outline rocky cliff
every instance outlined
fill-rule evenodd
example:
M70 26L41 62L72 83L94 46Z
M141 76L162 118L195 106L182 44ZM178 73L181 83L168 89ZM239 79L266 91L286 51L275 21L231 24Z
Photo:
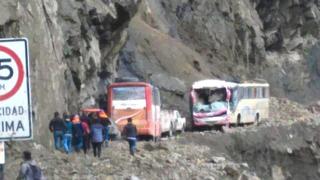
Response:
M306 103L319 97L320 77L319 45L318 41L320 14L318 1L304 0L272 0L268 1L252 0L114 0L34 0L30 1L16 0L2 0L0 4L0 37L28 37L30 47L32 94L36 139L48 145L49 132L45 131L53 112L67 110L73 112L84 106L96 105L99 99L104 99L106 85L118 76L136 76L142 80L149 79L162 90L164 106L176 107L187 113L187 91L192 81L207 78L220 78L230 80L239 80L263 78L270 82L273 96L287 97L297 101Z
M137 9L138 1L124 0L113 3L108 1L94 0L87 1L75 0L68 1L58 0L34 0L30 1L12 0L0 1L0 35L2 38L11 37L28 37L30 46L32 96L35 126L35 138L47 144L49 132L46 130L48 126L48 122L51 117L53 112L57 110L61 112L67 110L75 112L79 107L94 104L99 94L103 94L105 84L114 77L118 53L126 41L127 34L124 30Z
M283 1L275 0L269 1L247 0L205 0L184 0L158 1L146 0L142 4L138 15L129 24L129 41L121 52L120 61L123 65L121 69L126 69L134 75L148 74L148 70L153 73L154 82L165 91L174 92L178 100L193 80L205 78L220 78L230 80L243 80L261 78L266 79L271 85L272 96L287 97L298 102L307 103L316 100L319 95L319 67L318 52L319 22L320 18L319 9L319 3L314 1L295 1L287 0ZM179 85L181 93L171 88L171 83ZM166 80L159 81L159 76ZM167 74L172 78L166 78ZM177 102L176 98L173 102Z

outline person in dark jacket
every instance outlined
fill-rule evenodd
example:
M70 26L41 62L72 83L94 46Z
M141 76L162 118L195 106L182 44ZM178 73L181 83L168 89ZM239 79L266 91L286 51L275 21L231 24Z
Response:
M57 112L54 113L54 118L50 121L49 128L51 132L53 132L55 147L58 150L62 148L63 146L62 147L63 136L66 129L65 123L64 122L60 117L59 113Z
M100 158L101 154L101 148L104 138L103 134L104 128L100 121L97 117L97 115L94 115L93 118L93 123L91 127L91 132L92 144L94 156Z
M79 152L83 147L83 130L80 119L79 115L74 115L73 119L72 120L72 124L73 124L72 128L73 132L73 140L76 153L77 152Z
M31 156L31 152L27 151L24 151L23 154L23 161L21 164L21 165L18 176L16 179L19 180L33 180L37 179L42 180L46 179L43 174L42 171L35 161L33 160Z
M109 134L110 128L110 124L109 120L110 121L108 117L104 111L100 111L98 114L101 124L104 126L104 139L106 147L108 147L109 143L109 138L110 140Z
M123 134L126 138L129 144L130 153L133 157L134 156L136 149L137 134L137 130L136 126L132 123L132 118L128 118L127 123L127 124L124 128L122 134L123 132Z

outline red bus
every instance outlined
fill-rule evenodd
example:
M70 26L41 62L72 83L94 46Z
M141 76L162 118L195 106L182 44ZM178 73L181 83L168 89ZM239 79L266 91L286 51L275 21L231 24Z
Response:
M109 117L115 121L121 131L126 124L129 117L133 118L133 122L137 127L138 135L158 137L162 136L161 135L160 118L160 94L158 88L155 87L148 83L142 82L116 82L109 85L108 90L108 113Z

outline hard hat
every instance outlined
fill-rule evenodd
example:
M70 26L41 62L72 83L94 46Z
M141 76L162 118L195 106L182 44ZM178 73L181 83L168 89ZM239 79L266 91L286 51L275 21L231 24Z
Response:
M72 120L72 122L76 123L79 122L80 122L80 118L79 115L75 115Z
M108 117L104 111L100 111L98 115L99 118L108 118Z

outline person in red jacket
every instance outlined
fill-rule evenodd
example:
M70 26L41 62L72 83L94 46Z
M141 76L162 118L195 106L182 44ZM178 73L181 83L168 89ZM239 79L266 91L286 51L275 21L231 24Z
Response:
M82 125L83 133L83 150L86 155L88 148L89 150L90 144L90 129L88 121L84 120L82 120L81 125Z

